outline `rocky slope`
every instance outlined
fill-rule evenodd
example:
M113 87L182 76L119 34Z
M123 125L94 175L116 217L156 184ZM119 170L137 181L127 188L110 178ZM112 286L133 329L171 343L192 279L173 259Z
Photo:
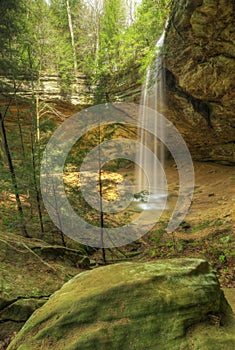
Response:
M80 274L71 280L52 296L48 302L34 313L10 345L7 350L40 349L61 349L65 350L84 349L135 349L176 350L183 349L232 350L235 346L235 338L233 330L235 325L231 309L227 303L221 290L215 275L211 270L207 262L198 259L174 259L166 261L139 263L122 263L104 267Z
M227 164L235 164L235 84L235 6L233 0L182 0L175 2L166 33L165 44L165 67L168 99L167 108L164 113L179 129L188 144L194 159L205 161L215 161Z
M78 251L59 246L52 246L38 239L27 239L10 233L4 234L0 232L0 341L11 335L14 331L18 331L29 317L38 307L42 306L52 293L61 287L67 280L81 271L78 266L85 267L86 259L89 261L84 250Z

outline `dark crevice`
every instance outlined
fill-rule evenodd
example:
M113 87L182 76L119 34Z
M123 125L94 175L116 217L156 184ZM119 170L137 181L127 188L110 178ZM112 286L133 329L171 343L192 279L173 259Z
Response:
M227 53L224 52L222 53L216 53L215 55L211 55L212 58L214 58L222 56L229 59L235 60L235 56L231 54L226 52Z
M192 106L195 112L199 113L202 117L206 120L208 127L212 128L211 117L211 110L210 106L207 101L204 101L200 99L194 97L187 92L181 87L178 84L176 78L172 72L165 67L164 66L164 70L166 78L166 84L170 91L174 92L175 93L179 96L185 98Z
M4 324L5 323L10 322L18 324L25 323L26 322L25 318L24 320L20 320L8 319L3 319L5 320L0 320L0 324Z
M235 146L235 141L228 141L230 142L225 142L224 145L230 144L234 144Z
M203 0L197 0L189 2L186 4L179 4L178 0L173 0L172 3L172 14L169 20L169 25L172 25L174 29L178 35L183 41L184 39L184 38L182 34L184 28L179 28L178 23L176 22L180 22L181 18L181 13L183 12L187 13L186 12L188 13L187 19L188 17L190 19L193 13L196 9L196 8L201 6L203 4ZM190 25L190 23L188 20L188 25Z
M20 300L28 300L35 299L39 300L43 299L47 299L52 295L50 294L51 295L41 296L32 296L24 297L20 296L12 300L8 301L6 301L4 307L0 309L0 313L5 311L7 308L15 303ZM1 320L0 322L1 324Z
M5 301L3 305L1 306L4 306L0 309L0 313L6 309L11 305L15 303L18 299L12 299L14 300L6 301Z

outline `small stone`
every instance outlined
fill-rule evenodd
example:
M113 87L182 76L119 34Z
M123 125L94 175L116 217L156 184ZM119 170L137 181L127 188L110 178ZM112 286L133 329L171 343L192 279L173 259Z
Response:
M182 228L186 230L190 228L191 226L188 222L184 221L179 225L182 227Z
M86 256L82 258L83 259L78 262L78 267L82 269L88 269L90 266L90 259Z

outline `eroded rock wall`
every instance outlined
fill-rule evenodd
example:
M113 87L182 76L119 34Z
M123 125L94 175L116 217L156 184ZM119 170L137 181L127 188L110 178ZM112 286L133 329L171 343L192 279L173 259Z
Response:
M174 4L166 34L165 43L165 65L167 88L167 108L164 115L173 122L182 134L188 145L194 159L202 161L214 161L229 164L235 164L235 4L234 0L177 0Z

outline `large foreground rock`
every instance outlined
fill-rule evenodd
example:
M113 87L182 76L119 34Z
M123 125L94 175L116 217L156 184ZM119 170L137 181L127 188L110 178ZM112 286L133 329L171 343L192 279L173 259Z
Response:
M235 7L234 0L175 0L168 27L165 40L165 60L168 101L168 111L163 112L177 127L184 137L195 159L205 161L210 160L230 164L235 164L235 120L234 116L235 104L235 94L234 90L235 74Z
M224 350L231 350L235 348L234 322L231 309L227 303L221 290L216 277L206 261L195 259L172 259L174 260L140 263L122 263L105 267L82 273L71 280L52 296L49 301L34 313L7 350L53 350L75 350L114 349L143 350L147 349L158 350L185 350L189 349Z
M67 281L79 272L78 266L80 262L84 260L85 251L82 248L78 251L59 246L52 246L40 240L34 239L28 239L12 234L4 234L0 232L0 341L11 335L14 331L18 331L33 312L47 301L50 295L60 288Z

